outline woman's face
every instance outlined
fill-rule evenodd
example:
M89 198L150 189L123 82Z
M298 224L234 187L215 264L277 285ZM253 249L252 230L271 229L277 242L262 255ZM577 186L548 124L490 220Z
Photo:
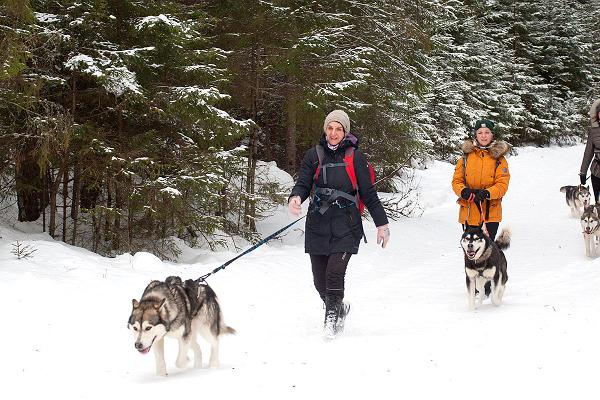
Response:
M339 144L345 137L345 133L342 125L336 121L332 121L327 125L326 130L326 140L330 145L335 146Z
M482 128L478 129L476 133L476 139L479 144L483 146L487 146L491 143L493 139L493 135L490 129L482 127Z

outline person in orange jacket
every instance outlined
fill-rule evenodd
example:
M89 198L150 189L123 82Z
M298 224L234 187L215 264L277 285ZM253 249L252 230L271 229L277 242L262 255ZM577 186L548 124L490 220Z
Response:
M510 177L507 160L504 156L509 150L509 146L507 142L500 140L494 140L494 123L486 118L476 121L474 128L475 138L466 140L462 145L463 155L458 161L453 175L452 186L455 193L460 197L457 201L460 206L459 215L459 223L463 224L463 230L467 226L477 226L484 223L489 237L494 241L502 216L502 199L508 189Z

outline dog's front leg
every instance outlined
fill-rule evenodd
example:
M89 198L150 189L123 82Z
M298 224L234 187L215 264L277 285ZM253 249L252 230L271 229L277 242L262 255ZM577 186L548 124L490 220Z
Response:
M477 308L481 306L485 297L485 284L486 280L483 278L478 276L478 277L474 278L476 279L476 287L479 292L479 296L477 300Z
M469 310L474 310L475 308L475 281L473 278L469 277L467 288L468 290L468 300Z
M160 376L167 376L166 365L164 354L164 337L156 341L153 347L154 349L156 368L156 374Z
M591 257L591 235L585 233L583 234L584 240L585 250L585 254L587 257Z
M187 339L182 337L183 338L179 338L179 348L178 355L176 361L176 366L179 368L183 368L188 364L189 360L188 356L187 355L189 350L190 344L190 338L188 337Z
M200 347L194 333L194 335L191 340L191 346L194 353L194 368L202 368L202 352Z

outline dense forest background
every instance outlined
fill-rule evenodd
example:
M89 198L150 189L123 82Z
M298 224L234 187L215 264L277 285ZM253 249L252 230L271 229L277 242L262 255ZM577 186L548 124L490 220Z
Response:
M426 159L454 160L475 119L485 116L498 122L496 134L513 145L571 143L586 135L587 109L599 92L600 58L595 48L600 29L594 17L598 4L593 1L423 0L403 1L165 0L2 0L0 4L0 213L17 208L19 221L36 221L55 238L105 254L145 249L165 258L176 258L179 241L216 247L231 235L256 240L255 222L286 197L286 189L268 180L264 161L274 161L293 176L305 151L319 139L325 114L336 107L346 110L352 119L352 130L381 178L404 173L402 167ZM378 189L394 191L391 180L382 180Z

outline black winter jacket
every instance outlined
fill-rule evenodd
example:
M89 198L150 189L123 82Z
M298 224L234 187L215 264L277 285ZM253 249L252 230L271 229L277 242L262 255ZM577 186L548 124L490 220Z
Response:
M311 203L306 221L305 252L314 255L327 255L340 252L357 253L363 234L362 220L357 207L352 203L344 199L338 199L341 204L348 206L343 208L333 205L323 214L314 211L316 206L315 201ZM354 164L360 197L369 211L377 227L388 223L385 211L381 204L371 180L366 158L358 148L357 140L353 135L349 134L336 150L329 149L324 135L320 142L324 149L324 158L321 164L334 163L343 163L346 149L350 146L355 147L354 158ZM303 203L310 195L313 185L314 176L319 163L316 148L313 147L306 152L301 165L298 178L290 196L300 196ZM322 170L317 180L316 186L332 188L353 194L354 189L344 167L327 168L327 185L324 184ZM320 201L328 201L325 197Z

